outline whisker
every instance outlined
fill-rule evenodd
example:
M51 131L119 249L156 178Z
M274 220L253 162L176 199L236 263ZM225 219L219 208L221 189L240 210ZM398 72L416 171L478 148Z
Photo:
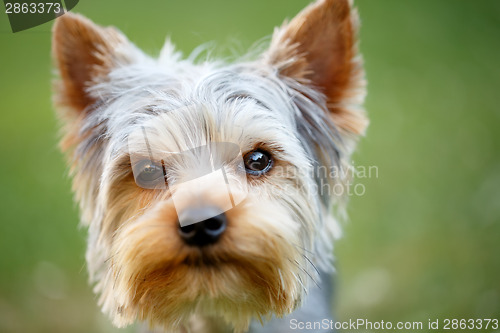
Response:
M319 276L320 274L320 273L316 266L313 263L306 255L303 255L303 256L311 265L315 270L316 271Z
M291 261L293 260L288 259L288 260L296 265L300 270L306 274L317 287L321 289L318 283L314 277L295 260Z

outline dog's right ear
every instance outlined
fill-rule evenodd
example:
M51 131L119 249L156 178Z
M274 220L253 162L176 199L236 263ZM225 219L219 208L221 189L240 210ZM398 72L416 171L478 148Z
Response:
M68 12L56 19L53 27L52 46L52 52L60 77L55 86L55 96L57 104L64 107L73 114L68 116L78 116L83 112L87 110L89 106L96 102L96 98L88 92L88 88L94 84L106 81L109 73L114 67L124 64L130 63L135 52L126 52L131 49L137 50L133 44L129 42L125 36L116 29L111 27L104 28L97 25L88 19L80 15Z

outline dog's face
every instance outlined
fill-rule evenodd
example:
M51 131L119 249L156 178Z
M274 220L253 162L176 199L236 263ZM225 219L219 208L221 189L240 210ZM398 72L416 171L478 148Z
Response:
M53 52L61 78L56 84L56 102L64 125L61 146L69 155L74 178L73 187L82 212L82 222L89 226L88 268L104 309L120 327L138 319L169 328L185 325L193 315L219 317L237 329L244 330L252 318L287 315L298 306L310 282L317 278L316 269L328 270L331 264L332 241L338 234L338 225L328 214L336 200L327 188L343 181L329 177L328 169L345 167L357 136L363 132L367 122L360 107L364 94L364 79L356 48L357 15L346 0L324 0L311 5L288 24L275 31L270 47L258 59L229 65L218 63L195 63L181 59L168 41L157 60L146 56L114 28L100 28L82 16L67 14L57 19L54 29Z

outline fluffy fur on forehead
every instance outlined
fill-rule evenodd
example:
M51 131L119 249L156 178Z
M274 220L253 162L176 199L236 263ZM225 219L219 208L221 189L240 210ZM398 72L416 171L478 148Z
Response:
M173 52L173 47L168 40L167 45L158 61L145 56L141 61L117 68L109 73L110 80L92 86L88 91L99 101L91 107L100 109L90 114L81 130L83 132L98 128L106 131L99 134L103 137L125 142L130 129L155 115L195 104L207 104L212 108L212 114L222 120L230 114L233 121L248 125L252 123L252 119L262 127L268 124L288 131L290 136L299 138L307 151L314 157L326 158L325 163L338 164L341 154L347 153L347 149L334 125L325 114L326 107L324 97L315 90L290 79L281 77L271 66L265 67L256 61L224 66L221 62L194 64L190 61L180 60L178 53ZM170 66L173 62L177 62L175 66Z

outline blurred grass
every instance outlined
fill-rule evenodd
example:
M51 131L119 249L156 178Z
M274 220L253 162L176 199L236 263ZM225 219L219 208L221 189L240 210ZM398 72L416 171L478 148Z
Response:
M356 165L378 166L378 178L358 179L366 188L366 195L352 198L349 208L350 222L345 225L345 236L336 246L339 270L336 313L340 319L361 318L372 320L423 320L435 318L498 318L500 313L500 154L498 90L500 86L500 2L494 0L477 2L462 0L377 1L357 0L362 22L361 42L369 83L369 93L366 105L371 119L371 126L355 157ZM85 230L77 230L77 206L72 201L67 171L57 147L57 126L51 106L50 23L24 32L11 34L5 13L0 13L0 332L110 332L114 330L96 307L84 266ZM256 41L267 35L287 17L293 17L308 1L199 1L186 2L160 1L136 2L111 0L107 2L81 1L75 9L101 24L118 26L136 45L155 55L168 34L185 54L201 43L214 40L229 55L228 45L242 52Z

